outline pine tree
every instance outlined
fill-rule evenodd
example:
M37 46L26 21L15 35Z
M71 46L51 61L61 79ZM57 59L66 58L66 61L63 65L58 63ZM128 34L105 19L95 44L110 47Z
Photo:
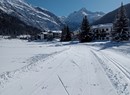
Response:
M113 30L111 34L112 40L113 41L118 41L116 42L124 41L128 41L129 39L129 19L127 17L125 9L123 5L123 3L122 3L120 8L116 16L115 20L113 24Z
M71 41L71 33L68 26L64 26L63 30L62 28L61 41Z
M86 15L83 19L81 26L81 30L79 36L80 43L81 42L88 42L92 41L92 35L90 31L90 26Z

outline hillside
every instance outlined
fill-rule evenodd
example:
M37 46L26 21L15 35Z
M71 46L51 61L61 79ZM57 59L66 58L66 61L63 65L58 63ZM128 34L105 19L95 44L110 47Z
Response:
M109 23L113 23L114 20L117 13L119 9L119 8L115 10L108 13L102 17L98 20L93 23L93 25L102 24ZM130 3L124 6L126 10L127 16L130 20Z
M28 25L39 28L39 29L44 30L57 30L61 29L62 25L63 25L59 18L56 15L45 9L37 7L35 7L29 4L23 0L0 0L0 9L4 11L5 12L10 15L18 18L22 21Z
M11 36L18 35L27 34L31 34L35 33L36 34L40 32L42 31L34 27L28 25L24 23L24 22L13 16L9 15L1 10L0 11L0 35L13 35Z

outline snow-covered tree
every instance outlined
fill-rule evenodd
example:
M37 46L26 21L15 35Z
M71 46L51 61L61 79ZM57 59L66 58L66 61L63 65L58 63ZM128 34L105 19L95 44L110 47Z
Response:
M63 30L62 28L61 41L71 41L71 33L68 26L64 26Z
M124 41L128 41L129 39L129 19L127 17L125 9L123 5L123 3L121 3L121 6L116 16L115 20L113 24L113 31L111 33L112 41L118 41L116 42Z
M81 30L79 36L80 43L81 42L90 42L92 39L92 35L90 31L90 26L86 15L83 19L81 26Z

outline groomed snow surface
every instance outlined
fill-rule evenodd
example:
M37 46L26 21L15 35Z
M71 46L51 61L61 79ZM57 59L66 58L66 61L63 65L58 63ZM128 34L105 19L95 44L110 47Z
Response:
M103 42L80 43L72 42L65 43L57 42L29 42L21 40L15 39L10 40L6 39L0 39L0 95L130 95L130 43L128 42L119 43Z

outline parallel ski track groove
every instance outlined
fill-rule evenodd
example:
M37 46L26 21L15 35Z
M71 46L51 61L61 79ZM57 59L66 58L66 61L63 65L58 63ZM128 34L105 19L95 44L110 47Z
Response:
M100 50L100 52L104 57L115 65L126 77L130 80L130 72L118 62L112 58L108 56L102 52ZM100 58L92 51L93 54L97 56L101 63L102 63ZM96 50L94 49L93 49L94 51ZM92 48L91 47L91 49L92 49Z
M130 72L118 62L113 59L113 58L106 56L106 54L102 53L101 53L104 57L113 63L117 68L121 70L124 75L130 80Z
M54 74L54 73L57 70L57 68L59 68L61 65L64 64L66 57L63 62L59 64L53 69L53 73L51 73L51 75L48 77L48 79L45 80L42 80L37 83L37 86L35 88L33 88L33 91L29 95L32 95L33 93L36 92L42 85L45 84L47 80L49 80L51 78L52 74ZM59 53L57 53L57 55L60 54L70 49L70 48L66 49ZM56 55L55 55L56 56ZM66 56L67 57L67 56ZM36 85L36 84L35 85Z

